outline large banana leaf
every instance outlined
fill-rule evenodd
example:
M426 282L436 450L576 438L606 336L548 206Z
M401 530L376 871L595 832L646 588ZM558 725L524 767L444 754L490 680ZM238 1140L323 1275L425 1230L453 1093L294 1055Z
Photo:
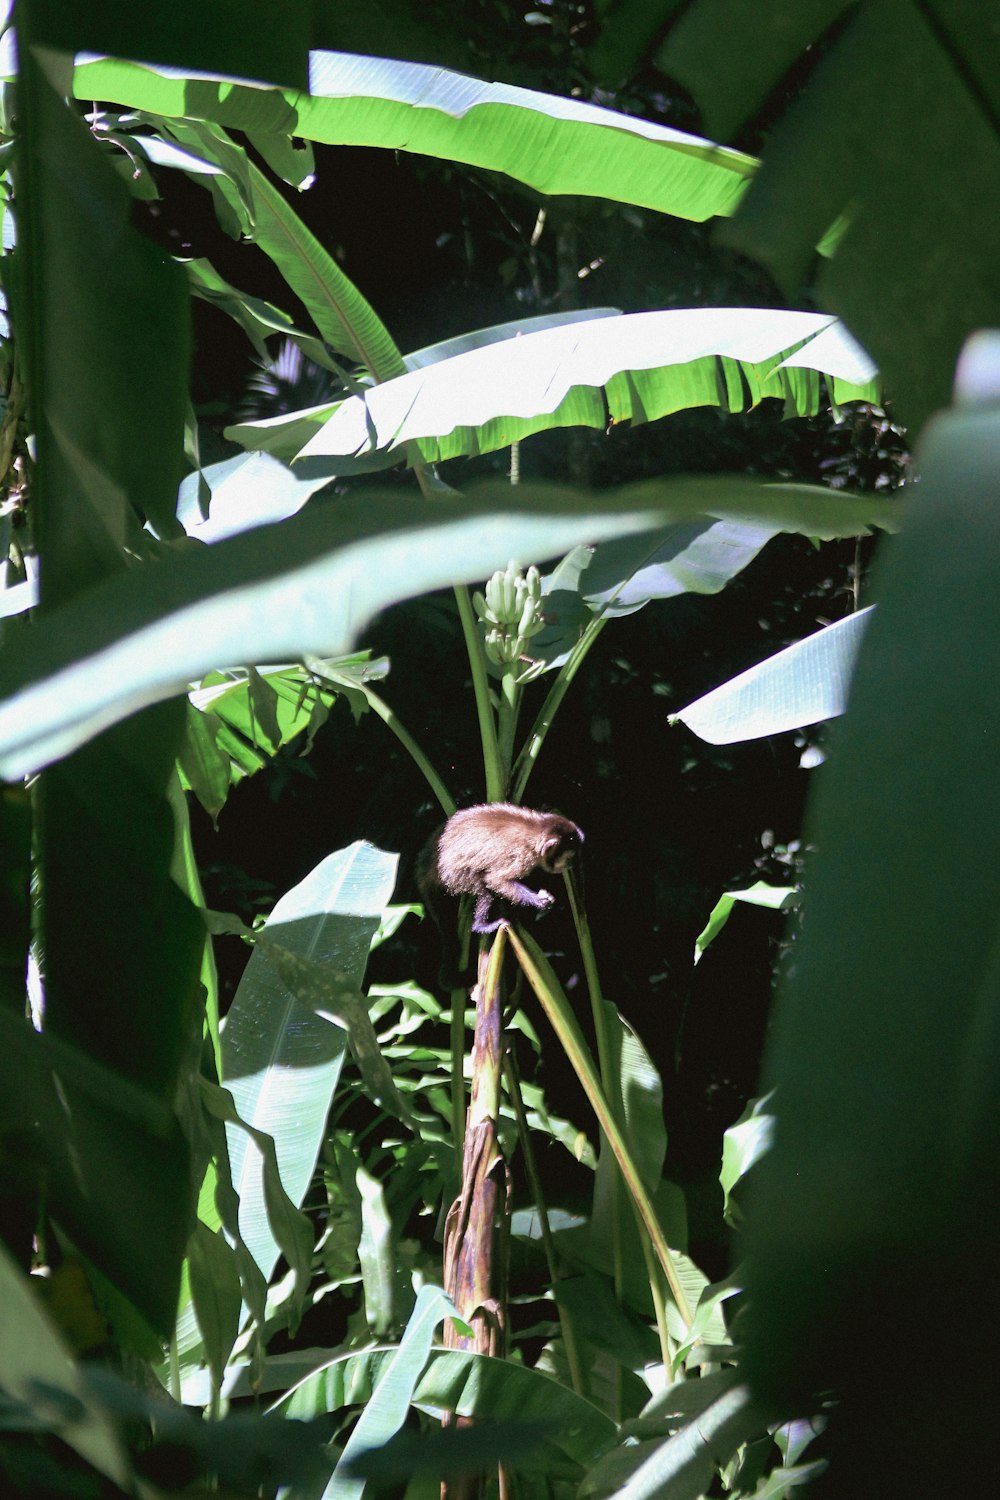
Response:
M823 377L835 402L878 399L875 366L839 322L824 314L757 308L703 308L604 316L543 329L474 348L409 372L341 402L257 424L239 424L226 434L248 447L264 447L282 457L361 456L397 449L416 438L425 460L437 460L493 451L542 430L570 425L605 429L609 424L649 421L691 406L714 406L741 411L767 397L780 397L795 415L814 414L823 396Z
M647 483L597 495L537 486L485 488L483 497L420 503L408 496L367 491L193 551L189 544L153 566L129 569L52 612L30 632L0 647L0 774L16 776L59 757L141 706L179 694L215 667L344 654L371 620L388 605L446 585L477 580L513 557L544 560L581 542L639 533L705 516L754 521L815 535L843 534L845 506L856 506L858 531L872 518L864 503L808 486L777 486L728 477Z
M620 200L697 221L733 212L756 163L753 158L692 135L575 100L481 80L420 64L332 52L313 52L310 61L310 94L273 90L108 59L76 64L72 85L76 98L121 103L163 116L207 119L246 131L290 134L326 143L373 146L417 153L500 171L547 194L576 194Z

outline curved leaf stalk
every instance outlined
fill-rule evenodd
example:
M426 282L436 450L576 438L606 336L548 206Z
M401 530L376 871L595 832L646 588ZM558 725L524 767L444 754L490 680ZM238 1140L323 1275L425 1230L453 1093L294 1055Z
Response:
M469 659L480 729L483 754L487 801L503 800L506 788L506 780L498 743L494 716L490 701L490 690L484 645L468 587L464 585L457 585L454 590Z
M529 778L555 715L569 687L607 620L606 615L596 615L588 624L557 676L544 701L514 766L512 780L511 799L516 802L521 802Z
M567 868L564 876L591 1004L601 1081L606 1096L614 1105L619 1124L624 1126L620 1104L621 1098L619 1081L613 1074L605 1018L603 995L585 905L583 885ZM636 1211L637 1227L647 1273L664 1369L672 1369L673 1349L668 1330L661 1275L638 1209L633 1205ZM613 1274L616 1299L623 1301L623 1242L624 1238L622 1176L616 1175L613 1182L612 1223Z
M377 692L365 684L351 681L349 685L361 692L371 708L393 733L421 771L447 817L455 811L454 798L422 748L405 727L393 709ZM332 682L337 680L336 673L325 674Z
M507 928L509 939L519 962L562 1046L585 1092L618 1163L630 1195L641 1218L682 1320L688 1328L692 1321L692 1312L675 1266L671 1250L656 1212L601 1083L594 1062L573 1011L552 969L540 947L525 929L517 925Z
M580 1395L587 1395L587 1386L571 1316L559 1301L558 1289L561 1279L558 1262L558 1255L551 1229L543 1187L539 1174L521 1091L516 1063L509 1048L504 1051L503 1064L504 1077L516 1119L519 1143L524 1154L525 1166L534 1205L538 1214L542 1243L559 1318L561 1331L573 1390Z
M564 877L583 965L592 1012L601 1083L607 1099L617 1102L620 1096L617 1082L612 1073L602 995L593 947L585 912L582 882L579 886L567 867ZM612 1274L615 1297L620 1306L624 1300L624 1205L622 1176L618 1173L612 1178ZM620 1420L623 1412L624 1390L624 1371L618 1364L615 1373L615 1415ZM607 1150L610 1144L602 1131L600 1150ZM640 1223L640 1237L644 1240Z
M467 585L455 585L454 592L469 660L478 715L483 752L487 801L501 800L504 794L505 782L498 749L495 723L490 701L490 691L483 640ZM442 487L436 484L426 464L411 452L410 461L424 500L441 499ZM445 493L453 493L443 486Z

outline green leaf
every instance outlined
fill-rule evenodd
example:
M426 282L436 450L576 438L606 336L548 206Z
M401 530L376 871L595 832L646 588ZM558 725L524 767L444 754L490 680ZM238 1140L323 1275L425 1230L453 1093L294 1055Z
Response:
M583 531L593 542L699 517L758 522L817 536L857 533L892 512L884 500L855 500L807 486L776 486L730 478L653 481L592 497L550 485L484 486L474 498L417 505L411 498L369 491L331 507L157 561L155 567L132 569L40 620L21 640L0 646L0 772L14 777L66 753L103 727L146 704L183 691L214 668L239 662L262 663L347 652L373 617L392 603L444 585L479 580L514 556L542 560L575 544Z
M798 415L818 410L820 391L815 370L828 377L836 401L877 398L875 367L837 321L825 315L756 308L698 308L610 316L544 329L484 345L398 376L342 402L300 451L300 457L361 456L419 440L424 459L435 460L493 451L542 430L573 425L604 428L611 423L651 421L678 410L707 405L738 411L769 396L783 398Z
M273 1265L262 1264L259 1253L262 1236L258 1234L256 1244L248 1242L244 1224L262 1209L273 1244L274 1259L280 1250L296 1278L290 1304L290 1321L293 1333L305 1302L310 1276L314 1237L311 1223L291 1198L282 1180L275 1137L270 1133L250 1123L239 1114L229 1091L202 1078L201 1091L206 1110L226 1125L230 1164L229 1181L222 1179L224 1192L235 1206L237 1199L233 1141L252 1142L258 1154L252 1159L257 1172L249 1177L254 1195L245 1220L241 1212L237 1240L237 1266L244 1255L256 1263L256 1271L249 1269L248 1284L257 1288L269 1277ZM257 1217L250 1226L258 1229L263 1219ZM272 1243L265 1243L265 1256L272 1251ZM245 1150L240 1163L247 1161Z
M177 516L188 535L202 541L218 541L295 514L329 480L297 474L263 453L237 453L236 458L222 460L184 478L177 496ZM202 510L201 485L208 485L208 515Z
M419 1379L428 1362L435 1330L444 1317L454 1313L453 1303L439 1287L428 1284L422 1287L399 1346L388 1362L371 1397L368 1401L345 1446L336 1470L323 1494L323 1500L360 1500L365 1488L365 1480L351 1472L351 1463L380 1448L403 1426Z
M225 804L230 784L230 759L218 745L219 724L213 717L199 713L189 705L186 720L186 735L179 752L178 763L183 785L194 793L205 810L214 821Z
M188 1262L192 1300L215 1388L220 1389L228 1360L238 1335L241 1309L241 1283L235 1253L220 1232L214 1232L198 1220L188 1246Z
M617 1440L617 1425L599 1408L564 1385L524 1365L466 1352L434 1350L414 1392L414 1403L435 1415L448 1411L463 1417L483 1417L499 1423L511 1418L535 1424L544 1431L544 1444L539 1469L563 1473L568 1463L577 1471L585 1470ZM369 1402L375 1379L389 1356L380 1350L337 1357L301 1377L293 1392L279 1403L279 1409L289 1416L309 1418L322 1413L335 1412L346 1405Z
M385 1334L395 1320L396 1269L394 1235L382 1185L359 1164L355 1175L360 1198L362 1227L358 1250L365 1300L365 1315L369 1326L376 1335Z
M724 1194L724 1212L727 1222L735 1224L741 1221L743 1216L737 1209L732 1197L735 1186L772 1145L774 1118L767 1110L772 1096L750 1101L740 1118L724 1132L722 1162L719 1178Z
M36 1295L38 1279L26 1276L12 1259L6 1247L0 1243L0 1301L3 1307L4 1338L0 1341L0 1385L8 1402L23 1404L44 1426L51 1425L62 1442L68 1444L90 1465L126 1493L133 1488L134 1477L131 1464L114 1425L92 1397L68 1350Z
M879 606L859 654L848 713L836 727L806 831L818 851L808 873L806 918L774 1014L765 1078L774 1092L775 1144L756 1168L747 1263L746 1373L758 1393L790 1410L810 1410L816 1389L837 1389L845 1465L862 1459L865 1482L961 1493L976 1486L977 1464L968 1446L993 1422L994 1325L1000 1309L995 1281L985 1271L993 1256L992 1185L998 1178L997 1080L1000 1055L996 916L1000 907L1000 789L995 758L1000 736L1000 683L994 666L1000 619L994 546L1000 414L994 400L940 414L917 451L922 480L911 501L906 528L878 570ZM934 1358L954 1374L947 1396L929 1401L926 1384L927 1327L913 1309L930 1286L945 1290L951 1308L977 1307L976 1319L943 1317L934 1330ZM876 1319L894 1348L891 1390L859 1352Z
M848 5L850 0L795 0L794 4L780 3L761 7L752 26L745 25L747 17L742 0L700 0L672 27L655 61L666 74L684 86L699 102L705 124L723 141L760 107L798 57L821 37ZM718 46L720 36L739 37L739 46Z
M622 1481L623 1458L626 1467L630 1467L629 1457L616 1451L593 1469L578 1492L582 1500L600 1500L613 1494L617 1500L699 1500L708 1490L715 1477L716 1468L734 1454L741 1444L764 1428L764 1419L745 1386L737 1386L727 1391L665 1442L643 1449L639 1465Z
M22 1014L0 1008L0 1055L3 1059L0 1122L11 1152L20 1152L26 1180L45 1182L48 1211L72 1240L161 1335L173 1327L181 1263L190 1229L190 1171L186 1143L171 1109L159 1096L51 1034L38 1034L25 1024ZM120 1211L124 1200L131 1211Z
M280 94L107 60L76 65L72 88L78 99L106 99L169 117L198 116L247 131L271 130L331 144L353 144L408 151L500 171L546 194L577 194L611 198L696 220L732 213L756 164L752 158L689 134L579 101L501 84L491 84L440 68L334 52L313 52L310 61L310 94Z
M400 354L379 316L266 177L252 162L249 166L252 186L255 241L270 257L310 313L323 339L331 348L356 360L379 380L389 379L404 370Z
M796 887L774 887L763 881L757 881L751 888L723 893L713 909L705 927L696 939L694 962L698 962L705 950L726 924L736 901L776 910L785 910L798 903L799 893Z
M274 1138L282 1183L293 1204L301 1204L308 1189L344 1057L347 1037L341 1028L320 1017L280 980L262 952L254 951L240 983L223 1032L224 1080L242 1120ZM391 896L397 858L359 842L329 856L277 902L263 930L292 953L333 967L358 988L381 910ZM270 1277L280 1250L268 1217L260 1155L242 1131L228 1129L233 1184L240 1196L240 1225L244 1241L266 1277Z
M733 743L800 728L844 713L856 655L874 607L869 606L805 638L726 682L669 717L671 722L679 721L711 744Z
M241 291L224 280L206 259L195 259L186 263L185 267L192 293L219 308L240 325L262 360L270 357L266 340L274 334L281 334L292 341L308 359L325 368L333 370L333 365L321 340L297 328L289 315L270 303Z
M725 242L765 264L790 297L811 277L815 245L838 220L841 230L832 258L821 265L815 280L819 304L841 316L877 360L896 411L914 430L949 399L954 363L962 343L975 329L1000 324L1000 222L992 207L1000 198L999 55L995 32L982 5L887 0L851 7L801 89L791 90L784 114L769 124L765 162L732 225L723 226ZM726 92L740 111L789 59L787 43L821 20L820 0L770 0L765 23L754 8L698 0L683 22L699 55L698 102L713 108ZM775 49L769 66L761 66L764 37Z

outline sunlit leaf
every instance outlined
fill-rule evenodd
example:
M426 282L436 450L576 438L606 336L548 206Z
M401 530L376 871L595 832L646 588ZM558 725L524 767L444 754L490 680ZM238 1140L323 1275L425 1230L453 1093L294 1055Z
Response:
M817 411L821 392L813 370L827 376L835 401L877 397L874 365L840 325L825 315L756 308L698 308L618 315L544 329L470 350L391 379L342 402L301 450L301 457L359 456L421 440L423 457L434 460L495 450L543 429L574 425L604 428L610 423L651 421L678 410L704 405L739 411L769 396L780 397L801 415Z
M226 1020L223 1036L223 1081L232 1094L241 1118L274 1138L282 1181L293 1204L302 1203L312 1174L346 1049L346 1033L301 1003L259 951L251 957ZM396 858L361 842L329 856L277 902L263 930L291 952L330 965L360 986L370 941L395 879ZM270 1276L278 1256L278 1245L269 1222L259 1153L242 1131L230 1127L228 1133L233 1183L240 1197L240 1222L243 1238L265 1275Z
M844 713L855 659L874 606L868 606L802 640L745 671L671 716L671 722L680 721L707 742L718 744L748 740L807 726Z
M773 910L784 910L795 904L798 898L797 887L775 887L763 881L758 881L747 889L724 892L713 909L705 927L696 939L694 961L698 962L705 950L726 924L736 902L743 902Z
M732 213L755 166L754 159L692 135L576 100L481 80L421 64L331 52L313 52L310 63L310 95L282 93L198 78L164 67L153 69L106 59L76 65L72 87L77 97L127 104L157 115L208 118L247 131L273 131L333 144L351 144L414 152L504 172L546 194L578 194L613 198L696 220Z
M0 772L14 777L58 757L137 708L184 691L213 668L338 655L350 650L371 619L390 604L451 583L479 580L514 556L541 560L572 548L582 535L592 542L706 516L772 525L816 535L842 535L848 521L857 533L892 511L885 501L853 499L807 486L774 486L737 478L653 481L593 496L545 485L482 487L482 497L422 504L409 497L367 491L326 508L156 561L155 566L131 569L55 611L19 640L0 646Z

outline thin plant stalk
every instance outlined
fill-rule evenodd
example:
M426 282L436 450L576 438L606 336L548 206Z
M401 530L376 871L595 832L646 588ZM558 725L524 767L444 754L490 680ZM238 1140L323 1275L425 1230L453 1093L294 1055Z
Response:
M483 642L468 588L460 584L454 590L468 655L479 722L483 754L487 801L499 801L503 796L506 780L498 745L494 716L490 701L490 688Z
M511 795L514 802L521 802L528 781L556 713L570 685L606 622L607 617L602 615L593 617L572 649L567 660L558 673L537 715L534 723L514 766Z
M571 1317L559 1301L558 1288L561 1278L558 1266L558 1256L550 1225L544 1191L538 1171L516 1066L508 1048L504 1054L504 1076L517 1124L519 1141L523 1154L532 1200L538 1213L543 1250L546 1260L550 1282L555 1298L572 1387L577 1394L585 1395L587 1389L574 1328Z
M508 928L509 940L525 975L535 992L583 1088L616 1158L629 1193L637 1208L682 1320L687 1328L691 1325L692 1313L667 1240L653 1204L601 1083L598 1072L579 1025L551 967L537 943L519 924Z
M605 1003L584 902L582 881L578 883L571 870L566 869L564 877L591 1004L601 1082L606 1096L612 1102L619 1125L625 1127L619 1108L620 1088L618 1079L613 1076L605 1012ZM663 1362L667 1370L671 1368L672 1346L667 1325L660 1272L637 1210L637 1225L648 1277ZM623 1295L624 1262L623 1177L617 1171L612 1182L612 1245L615 1295L620 1303Z

